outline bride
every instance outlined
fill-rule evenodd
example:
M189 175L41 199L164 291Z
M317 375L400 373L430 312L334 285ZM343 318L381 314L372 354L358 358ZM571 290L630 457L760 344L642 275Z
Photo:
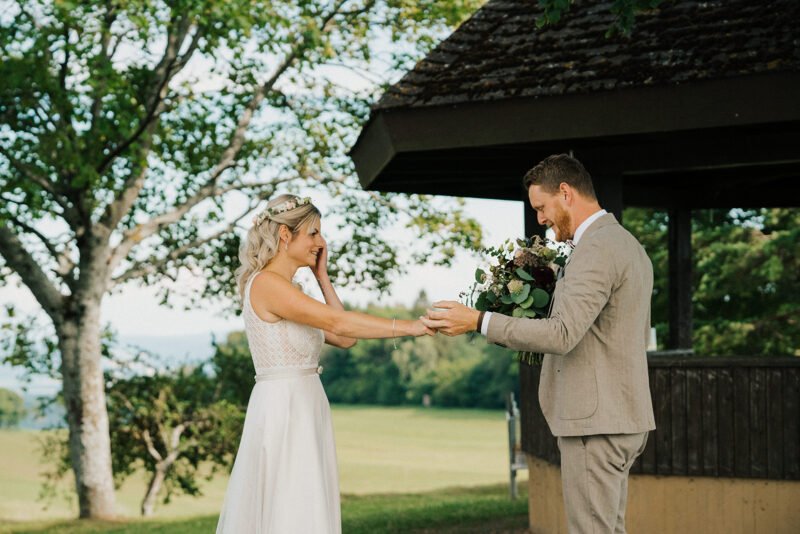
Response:
M342 348L352 347L358 338L383 338L434 334L419 321L387 319L345 310L332 285L327 272L327 244L321 235L321 214L308 198L280 195L271 200L264 211L255 218L239 253L241 265L236 273L248 341L256 373L239 449L234 463L216 533L235 534L324 534L341 532L339 490L335 447L329 405L320 381L319 355L323 342ZM322 290L325 304L306 295L291 281L300 267L310 267Z

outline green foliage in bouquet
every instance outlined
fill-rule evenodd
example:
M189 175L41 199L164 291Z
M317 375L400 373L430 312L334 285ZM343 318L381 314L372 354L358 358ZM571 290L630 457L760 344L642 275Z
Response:
M506 240L500 247L483 249L482 252L493 258L492 263L487 269L478 268L475 273L476 281L468 292L462 295L466 300L466 304L479 310L499 313L518 318L542 318L547 316L555 287L557 270L565 264L567 255L551 242L538 236L533 236L526 239ZM530 364L541 364L542 354L526 352L519 352L520 358Z

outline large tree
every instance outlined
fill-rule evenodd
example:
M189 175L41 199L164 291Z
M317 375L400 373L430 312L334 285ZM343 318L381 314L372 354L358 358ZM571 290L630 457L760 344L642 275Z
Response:
M444 209L426 198L374 195L359 190L346 154L382 85L482 3L478 0L296 0L283 2L243 0L105 0L19 0L4 3L0 28L0 284L13 274L29 289L51 321L56 338L43 345L60 366L69 432L70 463L74 471L81 518L114 516L114 496L108 420L101 365L101 304L106 295L128 283L161 284L165 293L181 289L175 280L184 269L200 275L206 285L192 294L197 300L232 295L239 228L248 224L253 208L276 191L313 188L337 199L333 212L348 234L331 248L339 283L348 280L383 288L400 268L398 247L384 238L381 230L404 220L418 231L419 257L446 263L460 245L473 246L480 238L479 226L464 218L457 204Z

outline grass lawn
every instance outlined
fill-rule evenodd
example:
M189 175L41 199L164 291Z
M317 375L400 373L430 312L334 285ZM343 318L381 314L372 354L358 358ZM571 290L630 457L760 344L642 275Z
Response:
M515 502L509 499L504 484L474 488L455 488L415 494L391 494L356 496L344 496L342 504L343 532L347 534L403 533L416 534L481 533L526 533L527 523L527 507L526 488L521 488L520 496ZM214 531L217 517L213 516L164 520L131 520L115 522L82 521L72 520L7 523L0 527L0 533L31 534L82 534L95 533L134 534L145 531L150 533L189 534Z
M343 521L347 532L401 532L432 525L441 518L449 525L457 525L460 517L473 524L485 520L493 523L506 516L519 525L525 525L525 499L513 503L507 499L506 423L502 411L345 406L335 405L333 411L343 502ZM177 496L168 505L158 504L155 520L133 524L99 524L95 527L82 521L77 528L71 520L58 527L51 523L44 529L29 520L49 521L76 517L76 503L58 497L46 511L36 499L40 485L36 432L0 431L0 525L12 520L17 523L15 532L139 532L144 524L152 532L212 532L227 483L227 476L218 476L209 482L202 482L203 497ZM145 488L144 474L129 478L117 493L118 511L125 519L135 519ZM491 528L483 524L475 532L492 532ZM527 486L522 478L520 490Z

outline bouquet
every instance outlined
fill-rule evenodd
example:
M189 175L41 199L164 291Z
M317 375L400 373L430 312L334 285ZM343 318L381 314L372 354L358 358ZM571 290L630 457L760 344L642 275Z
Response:
M482 251L495 259L487 269L478 268L475 273L476 281L467 293L462 293L467 305L482 311L496 312L515 317L540 318L547 317L555 286L557 270L564 266L568 254L552 242L537 236L526 239L507 240L497 248L487 248ZM520 359L530 364L540 364L543 356L539 353L519 352Z

